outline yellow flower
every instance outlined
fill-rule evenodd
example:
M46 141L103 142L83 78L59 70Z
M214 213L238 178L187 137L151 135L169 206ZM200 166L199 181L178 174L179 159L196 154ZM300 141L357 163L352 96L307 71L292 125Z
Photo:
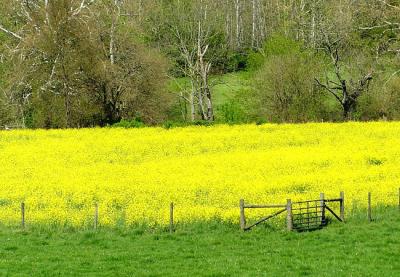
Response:
M338 198L340 190L345 192L347 210L353 207L364 207L367 203L367 192L372 192L374 205L382 204L395 205L400 181L400 123L353 123L339 124L267 125L259 126L251 125L177 128L170 130L159 128L131 129L101 129L34 131L29 130L0 132L0 222L15 224L20 220L20 202L26 202L26 224L72 225L78 227L93 225L94 204L99 202L99 220L101 225L112 226L123 223L127 225L136 224L162 225L168 222L169 203L174 201L176 221L183 222L218 219L231 222L238 222L238 203L241 198L250 203L285 203L287 198L294 200L317 199L322 191L329 198ZM259 215L263 211L255 211L250 217Z

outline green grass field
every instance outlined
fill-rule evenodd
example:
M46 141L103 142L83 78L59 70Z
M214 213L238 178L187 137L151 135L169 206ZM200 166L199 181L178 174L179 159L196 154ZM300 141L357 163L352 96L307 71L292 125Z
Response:
M254 74L253 72L240 71L242 72L237 72L219 75L215 75L211 77L210 84L212 88L214 105L218 106L219 105L226 103L227 100L231 99L238 93L248 90L253 89L252 83L254 83L252 79ZM173 92L177 93L182 90L190 90L191 85L188 78L179 78L173 80L170 85L169 90Z
M221 225L217 223L197 224L178 226L176 233L171 235L161 230L122 229L90 231L54 230L36 228L23 230L0 227L0 276L383 276L400 276L400 211L389 208L374 215L376 221L368 223L364 212L352 215L346 224L334 222L324 229L312 232L296 233L289 233L280 228L264 225L249 232L243 233L239 231L237 226Z

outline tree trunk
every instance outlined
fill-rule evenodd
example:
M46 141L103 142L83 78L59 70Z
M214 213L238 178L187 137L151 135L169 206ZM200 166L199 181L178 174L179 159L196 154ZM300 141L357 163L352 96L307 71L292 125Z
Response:
M214 114L212 101L211 92L209 88L208 87L204 90L206 90L206 93L205 93L207 101L207 120L210 121L214 121Z
M66 91L65 92L64 102L65 108L66 123L66 127L69 128L71 127L70 121L71 113L70 106L71 106L69 94L68 88L65 88Z
M343 108L343 114L344 120L348 121L353 119L353 115L355 111L356 113L356 107L357 101L349 97L347 97L343 102L342 106Z
M112 20L110 32L110 40L109 51L111 65L115 63L115 52L114 54L115 48L115 33L116 27L118 23L120 16L121 12L118 0L115 0L114 3L115 7L117 10L117 11L115 15L112 15Z
M236 45L237 49L239 49L241 45L241 9L240 0L235 0L236 21Z
M192 82L192 89L190 95L190 103L191 117L191 121L194 122L196 118L196 113L194 99L195 101L195 87L193 81Z
M202 120L206 120L207 116L206 112L204 108L204 103L203 99L204 99L203 89L200 83L200 87L197 93L198 93L199 108Z
M256 4L256 0L252 0L252 42L251 42L253 50L256 46L256 23L257 13Z

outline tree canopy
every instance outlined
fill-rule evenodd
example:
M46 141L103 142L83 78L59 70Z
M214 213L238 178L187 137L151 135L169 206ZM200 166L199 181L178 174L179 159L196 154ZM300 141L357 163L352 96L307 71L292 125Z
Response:
M400 107L396 106L400 76L400 0L326 0L225 0L221 1L205 0L20 0L10 1L0 0L0 126L11 125L36 128L62 128L112 125L122 120L138 120L147 124L158 124L168 120L194 122L201 120L212 122L237 117L240 110L240 121L265 120L283 122L362 119L399 119ZM216 75L247 71L246 79L251 85L250 91L240 91L221 104L215 95Z

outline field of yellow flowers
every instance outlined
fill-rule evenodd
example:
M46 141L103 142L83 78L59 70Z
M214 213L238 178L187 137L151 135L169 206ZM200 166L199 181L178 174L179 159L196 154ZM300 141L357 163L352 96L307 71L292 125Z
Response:
M16 224L20 217L19 209L21 201L26 203L26 220L31 224L86 226L92 222L94 203L99 203L100 224L108 226L119 224L164 224L168 221L169 203L174 202L176 206L176 221L183 222L216 219L238 223L238 205L240 197L251 203L285 203L288 197L294 200L318 198L321 191L329 198L338 197L341 190L345 191L347 208L365 205L368 190L373 193L375 203L394 205L400 181L400 123L355 123L335 124L325 123L298 125L255 125L176 128L168 130L160 128L125 129L42 130L0 131L0 223Z

